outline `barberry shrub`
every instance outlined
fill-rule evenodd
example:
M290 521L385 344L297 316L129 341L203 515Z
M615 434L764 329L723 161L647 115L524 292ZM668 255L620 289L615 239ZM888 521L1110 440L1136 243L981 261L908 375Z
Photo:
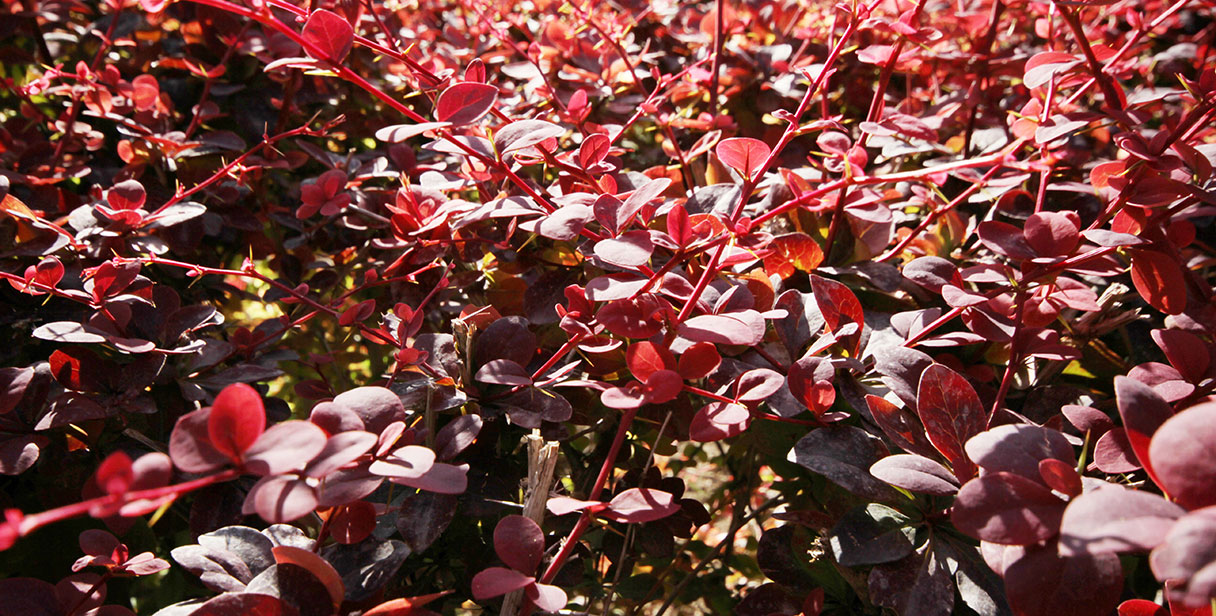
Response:
M5 0L0 11L0 315L7 341L0 356L0 615L242 615L607 614L1140 616L1209 614L1216 605L1216 315L1213 293L1216 138L1216 9L1205 0L531 1Z

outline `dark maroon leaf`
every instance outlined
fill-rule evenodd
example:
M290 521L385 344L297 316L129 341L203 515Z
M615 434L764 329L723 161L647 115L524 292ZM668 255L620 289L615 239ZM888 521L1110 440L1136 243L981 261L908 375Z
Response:
M301 616L328 616L333 613L335 605L325 585L308 569L297 564L281 563L271 566L253 579L246 588L246 592L268 595L279 598L282 602L296 609Z
M544 535L539 526L532 520L520 515L510 515L499 521L494 530L494 548L500 559L509 566L517 571L527 574L534 573L539 565L544 552Z
M396 526L409 550L415 553L421 553L427 550L447 528L455 517L458 502L456 496L423 491L407 497L402 504L396 522Z
M914 527L909 524L910 520L907 516L887 506L873 503L850 510L832 530L828 538L833 555L840 565L850 567L891 562L904 558L913 552Z
M7 414L16 408L33 378L34 370L30 368L1 368L0 373L0 415Z
M956 477L947 469L936 461L918 455L906 454L900 454L884 457L869 468L872 475L888 483L911 491L941 496L951 496L959 490L959 483Z
M211 445L208 434L208 419L211 409L205 408L184 415L178 419L171 434L169 444L169 454L177 468L189 473L206 473L217 469L229 463L229 458Z
M1022 260L1031 259L1037 256L1036 252L1028 243L1021 229L1007 223L992 221L988 221L980 224L977 231L981 242L987 247L997 253L1015 260Z
M962 281L957 268L953 263L946 259L934 256L926 256L916 258L905 265L902 270L903 276L933 292L940 292L943 285L950 284L961 286Z
M1009 566L1004 576L1007 595L1015 613L1024 616L1058 616L1062 614L1073 616L1107 616L1116 608L1123 585L1123 572L1118 557L1112 554L1080 554L1070 557L1059 556L1053 542L1045 546L1029 550L1027 554Z
M297 609L274 596L256 593L233 592L221 594L206 601L191 612L191 616L239 616L253 614L260 616L295 616L300 613Z
M1202 380L1207 373L1211 358L1208 346L1202 339L1192 333L1176 329L1156 329L1151 332L1154 340L1166 355L1172 365L1189 381L1197 383Z
M483 419L478 415L470 414L457 417L438 431L435 441L435 448L437 459L446 460L453 458L464 450L475 441L483 425Z
M964 444L972 437L982 432L987 425L987 414L974 390L965 378L941 364L932 364L922 373L918 389L918 403L917 410L930 441L952 464L954 473L962 481L975 475L975 467L964 451Z
M496 359L487 363L480 368L474 377L476 381L496 385L519 386L528 386L532 384L531 376L524 368L514 361L502 359Z
M1087 432L1091 433L1091 438L1097 437L1114 427L1114 423L1106 413L1092 407L1076 405L1064 405L1061 409L1062 413L1075 428L1083 433Z
M903 498L892 488L869 473L870 467L888 453L881 441L856 427L840 425L816 429L796 442L790 457L796 463L824 477L857 495L882 502L896 502Z
M875 567L870 574L868 583L871 600L876 604L896 610L902 616L947 616L953 613L955 592L954 582L947 565L933 549L924 548L898 562Z
M951 512L951 519L959 530L973 537L994 543L1017 545L1026 545L1053 538L1058 532L1066 504L1041 483L1007 472L996 472L983 475L968 482L960 489Z

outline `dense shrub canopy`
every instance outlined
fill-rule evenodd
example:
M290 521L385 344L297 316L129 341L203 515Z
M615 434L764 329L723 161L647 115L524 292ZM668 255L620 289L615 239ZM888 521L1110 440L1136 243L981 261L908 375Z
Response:
M0 28L0 322L8 340L0 354L0 615L464 614L1019 615L1208 615L1216 597L1216 324L1212 275L1216 181L1216 24L1205 0L608 1L108 0L3 0Z

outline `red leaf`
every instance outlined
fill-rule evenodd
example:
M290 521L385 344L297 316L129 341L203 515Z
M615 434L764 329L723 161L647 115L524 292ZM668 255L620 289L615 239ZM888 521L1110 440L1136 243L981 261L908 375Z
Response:
M243 383L236 383L225 388L216 397L208 417L208 436L215 449L234 460L240 459L243 453L253 444L264 431L266 423L265 409L261 397L253 387Z
M726 165L734 169L749 180L762 170L765 161L772 151L763 141L744 137L725 139L719 142L715 149L718 158Z
M1147 302L1155 308L1170 315L1180 314L1186 308L1187 302L1186 280L1181 268L1169 255L1153 250L1129 249L1132 264L1131 275L1134 286Z
M643 388L645 403L652 404L668 402L675 399L683 389L683 381L679 374L672 370L663 369L653 373L649 376Z
M868 394L865 399L875 421L887 436L901 449L927 457L936 455L935 449L928 440L921 425L911 413L878 396Z
M857 357L860 351L861 333L864 323L864 315L860 302L848 287L837 281L811 275L810 279L812 292L823 316L828 329L835 334L839 342L852 357ZM849 324L855 324L856 331L846 333L841 331Z
M793 275L795 271L811 272L823 262L824 256L822 249L809 235L802 233L791 233L774 238L767 247L774 252L764 259L764 270L769 275L776 275L783 279L787 278Z
M116 451L107 457L99 467L95 477L96 484L107 494L111 495L125 493L130 487L134 477L131 459L124 452Z
M655 372L662 370L673 370L676 366L675 358L667 348L648 341L641 341L630 346L626 353L626 360L633 377L645 383Z
M354 32L349 22L344 18L330 11L323 9L318 9L311 14L302 32L304 40L314 45L325 56L317 59L322 60L327 60L335 64L343 62L351 50L354 39Z
M785 382L785 378L781 374L769 369L759 368L748 371L740 376L736 384L736 391L735 398L737 402L750 403L758 403L765 400L777 392Z
M1026 555L1009 565L1004 574L1005 588L1013 613L1022 616L1108 616L1118 603L1123 584L1123 572L1118 556L1111 554L1090 555L1086 554L1069 557L1060 556L1054 543L1049 543L1045 546L1029 550Z
M716 369L721 364L721 357L714 344L707 342L699 342L686 349L679 359L677 371L684 379L693 380L704 378Z
M1150 387L1134 379L1126 377L1116 377L1114 382L1117 406L1126 432L1126 439L1139 462L1146 470L1151 478L1159 485L1149 451L1151 439L1159 428L1175 414L1173 408Z
M1039 461L1039 469L1042 480L1054 490L1071 497L1079 495L1082 490L1081 478L1072 465L1057 459L1050 458Z
M457 126L473 123L490 111L497 99L498 91L496 87L480 83L467 82L455 84L442 92L436 102L436 119L440 122L448 122Z
M136 76L132 81L132 101L138 110L145 111L155 108L159 95L159 83L155 77L147 74Z
M455 591L450 590L421 596L394 599L378 605L363 613L363 616L419 616L426 611L419 609L424 605L449 594Z
M602 161L606 156L611 146L611 140L605 135L598 133L594 133L586 137L580 146L578 153L578 159L580 166L585 169Z
M1076 212L1039 212L1031 215L1026 221L1023 233L1028 244L1042 257L1064 256L1072 253L1080 240L1080 220Z
M690 222L689 215L683 205L675 205L668 211L666 220L667 226L667 233L678 246L682 248L687 246L692 242L694 238Z
M919 381L917 410L931 443L951 462L955 473L962 481L975 475L975 467L965 454L964 446L968 439L984 431L987 423L987 415L977 394L965 378L943 365L935 363L924 370Z
M340 544L349 545L359 543L369 536L375 528L377 518L374 505L366 501L358 501L339 507L331 516L329 520L330 535Z
M142 207L146 199L146 193L142 184L135 180L127 180L114 185L107 193L107 201L114 210L134 210Z
M1199 337L1191 333L1177 329L1158 329L1151 332L1153 339L1165 354L1171 364L1189 381L1193 383L1199 383L1207 373L1211 358L1208 345Z
M1118 616L1170 616L1169 610L1165 607L1144 599L1133 599L1125 601L1118 606Z

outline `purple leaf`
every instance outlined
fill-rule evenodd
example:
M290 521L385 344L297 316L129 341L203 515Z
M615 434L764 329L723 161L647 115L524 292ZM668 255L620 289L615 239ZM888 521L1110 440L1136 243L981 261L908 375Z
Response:
M416 445L410 445L395 450L383 460L377 460L370 465L369 471L377 475L392 478L415 478L420 477L432 468L436 456L432 449Z
M764 335L765 325L763 317L753 309L726 314L716 315L712 314L693 317L680 324L679 329L680 336L693 342L708 342L718 344L753 346L759 344Z
M321 478L353 462L376 445L378 438L375 434L363 431L348 431L335 434L328 438L322 451L308 463L304 470L304 474L311 477Z
M657 520L672 515L680 510L680 506L673 495L667 492L642 488L630 488L619 494L608 503L608 507L601 515L608 518L627 523L642 523Z
M840 565L850 567L891 562L901 559L914 551L912 540L915 530L909 523L909 518L896 510L883 505L872 503L849 510L834 527L828 537L833 556Z
M1081 494L1070 502L1062 518L1059 542L1061 556L1070 556L1082 552L1095 553L1138 551L1146 551L1158 546L1176 520L1186 514L1185 510L1155 494L1127 489L1114 484Z
M948 616L954 612L954 580L946 563L937 554L935 550L924 549L895 563L880 565L871 570L868 581L870 598L875 604L896 610L900 614L906 616Z
M1216 589L1210 572L1216 562L1216 508L1208 507L1191 512L1179 519L1166 535L1162 544L1154 549L1150 557L1150 566L1157 579L1162 581L1175 580L1180 582L1179 587L1167 590L1171 601L1180 601L1195 606L1206 605ZM1202 572L1207 573L1202 577L1198 576Z
M475 441L483 425L483 420L479 415L471 414L457 417L438 431L435 440L435 448L437 459L446 460L453 458L464 450Z
M382 433L386 426L395 421L402 421L406 419L406 413L399 397L389 389L381 387L361 387L341 393L333 399L333 403L343 406L351 410L360 418L364 425L364 429L373 433Z
M406 485L421 490L443 494L462 494L467 488L467 478L468 464L454 465L442 463L434 463L428 470L418 477L390 477L391 482Z
M838 425L815 429L796 443L789 457L792 461L829 480L859 496L877 501L896 502L905 498L892 488L872 475L869 470L872 465L887 454L886 448L879 439L854 426Z
M182 415L176 423L170 437L169 446L169 454L175 466L183 471L190 473L206 473L222 467L231 461L211 445L208 435L208 416L211 411L210 407Z
M785 382L785 378L779 373L769 369L760 368L751 370L741 375L736 383L736 390L735 397L736 401L746 403L758 403L767 399L777 392Z
M518 386L527 386L532 384L531 376L524 368L514 361L503 359L496 359L487 363L478 370L474 378L480 382L497 385Z
M301 469L325 448L327 440L325 432L313 423L299 420L292 420L274 425L261 435L245 453L244 462L247 470L260 475L273 475Z
M610 264L626 268L635 268L644 265L649 261L654 248L648 231L642 230L636 230L625 233L615 239L604 239L596 243L594 250L596 256Z
M256 513L269 523L284 523L293 521L307 515L317 508L318 500L315 490L307 484L306 480L284 475L265 476L251 488L244 502L242 513L247 515Z
M750 425L752 418L751 413L745 406L722 402L712 402L697 411L692 420L689 430L689 438L694 441L701 442L711 442L735 436L742 433Z
M494 530L494 548L500 559L509 566L517 571L527 574L535 572L541 561L545 548L544 534L535 521L521 515L510 515L499 521Z
M1039 466L1040 460L1053 459L1061 460L1069 464L1075 464L1073 449L1064 435L1057 431L1029 424L1012 424L997 427L977 435L966 442L965 451L970 460L987 472L1010 472L1035 481L1041 481Z
M1124 428L1114 428L1104 433L1098 440L1094 448L1094 466L1100 471L1110 474L1118 474L1132 472L1143 468L1137 460Z
M34 370L30 368L1 368L0 373L0 416L12 411L20 401L24 394L34 375Z
M389 143L398 143L413 137L418 136L431 131L451 126L450 122L421 122L423 123L394 125L385 127L376 131L375 136L377 140Z
M997 472L983 475L966 483L959 492L951 512L951 519L959 530L973 537L994 543L1017 545L1026 545L1052 538L1057 534L1066 504L1042 484L1012 473Z
M500 156L538 144L548 139L559 137L565 133L565 129L559 126L543 120L528 119L516 121L506 125L497 131L494 137L495 146Z
M952 496L959 490L958 480L952 473L938 462L918 455L906 454L898 454L884 457L870 467L871 474L888 483L915 492L941 496Z
M526 588L526 594L533 603L542 610L549 612L556 612L565 608L568 602L568 598L564 590L559 587L552 585L537 583Z

